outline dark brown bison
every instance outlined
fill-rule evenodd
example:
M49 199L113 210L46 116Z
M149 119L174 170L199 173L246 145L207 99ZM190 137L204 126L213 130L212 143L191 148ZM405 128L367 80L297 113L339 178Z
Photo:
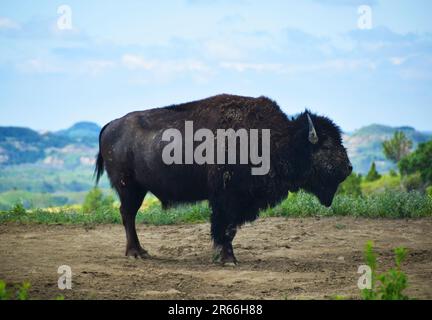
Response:
M351 173L352 167L342 144L340 129L328 118L312 114L307 111L294 118L290 119L283 113L275 102L265 97L256 98L228 95L219 95L202 100L173 106L131 113L106 125L100 132L100 147L95 170L97 182L105 169L112 186L118 194L121 202L120 210L127 237L126 256L146 257L147 253L141 246L136 232L135 218L145 196L149 191L161 200L164 208L180 203L208 200L212 210L211 221L211 232L219 262L236 262L232 246L232 242L238 227L245 223L256 219L260 210L275 205L287 196L288 192L303 189L317 196L323 205L330 206L339 184ZM217 129L247 129L270 130L270 163L266 174L255 175L250 171L256 163L240 161L224 163L208 161L202 164L166 164L161 157L165 148L170 142L162 137L168 128L183 132L187 121L193 121L193 132L205 128L216 134ZM182 145L183 159L187 157L186 145ZM263 153L265 144L260 143L258 152ZM199 143L195 141L192 146L196 147ZM240 151L235 156L238 160Z

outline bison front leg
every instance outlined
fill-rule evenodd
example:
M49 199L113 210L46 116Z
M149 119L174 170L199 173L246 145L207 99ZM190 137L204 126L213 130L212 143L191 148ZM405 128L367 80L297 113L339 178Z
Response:
M145 258L149 256L146 250L141 247L138 236L137 235L135 221L138 210L140 207L145 196L145 194L139 193L135 190L125 191L127 190L122 190L122 193L120 193L120 197L121 205L120 210L124 227L125 229L127 242L125 255L128 256L138 258Z
M216 221L212 221L212 235L214 242L214 247L215 251L214 258L214 262L220 263L224 264L229 263L237 264L237 260L234 254L232 243L237 231L237 227L232 224L224 225L225 224L220 224Z

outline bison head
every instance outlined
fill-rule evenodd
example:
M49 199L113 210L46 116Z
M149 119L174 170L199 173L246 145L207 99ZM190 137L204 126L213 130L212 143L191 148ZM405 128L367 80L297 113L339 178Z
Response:
M329 118L314 115L307 111L298 117L297 121L301 128L300 140L302 150L304 155L303 159L305 163L300 165L304 168L301 188L317 196L321 203L326 206L331 206L334 197L339 185L350 175L353 169L345 149L342 143L341 130Z

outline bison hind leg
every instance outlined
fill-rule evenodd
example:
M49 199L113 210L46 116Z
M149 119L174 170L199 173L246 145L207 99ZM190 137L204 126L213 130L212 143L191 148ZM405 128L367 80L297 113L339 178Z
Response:
M137 213L142 204L147 191L142 188L137 184L128 181L127 183L121 183L116 189L121 202L120 211L126 234L126 238L127 242L125 255L130 257L141 258L147 258L149 255L145 249L141 245L136 230L136 224L135 222Z

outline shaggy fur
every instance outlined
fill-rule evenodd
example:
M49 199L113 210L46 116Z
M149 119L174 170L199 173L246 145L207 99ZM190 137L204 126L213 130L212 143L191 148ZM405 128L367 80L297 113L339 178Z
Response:
M211 224L211 232L221 262L236 262L232 248L232 241L239 226L257 218L259 210L275 205L287 196L289 191L297 191L301 188L316 195L324 205L330 206L338 185L351 173L352 168L342 143L340 130L330 119L309 113L315 127L319 140L315 145L308 141L309 126L307 118L307 111L292 119L288 118L275 102L265 97L256 98L228 95L219 95L202 100L161 108L131 113L106 125L102 130L100 136L100 151L97 157L95 173L98 181L105 168L112 185L119 195L121 203L120 209L127 236L126 255L145 256L146 252L140 245L135 229L135 216L147 192L151 192L160 199L164 207L169 207L179 203L198 201L208 199L212 209ZM161 141L163 131L169 128L176 128L183 132L184 122L192 119L195 131L201 128L211 129L215 134L217 129L271 129L271 164L269 174L262 176L251 176L251 165L165 165L162 161L162 151L167 142Z

